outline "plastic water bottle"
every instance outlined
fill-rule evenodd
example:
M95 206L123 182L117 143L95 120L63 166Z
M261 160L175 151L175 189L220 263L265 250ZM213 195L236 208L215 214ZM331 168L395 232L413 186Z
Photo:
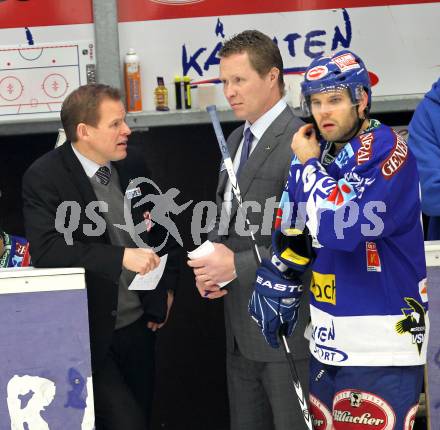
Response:
M124 72L125 84L127 107L127 112L135 112L142 111L142 101L141 86L140 67L139 58L134 49L130 48L124 59Z

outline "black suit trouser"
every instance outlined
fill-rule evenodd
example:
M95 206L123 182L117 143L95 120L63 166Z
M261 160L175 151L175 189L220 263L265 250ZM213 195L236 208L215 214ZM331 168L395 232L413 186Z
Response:
M150 426L151 409L154 387L154 370L155 342L156 334L147 328L144 318L140 319L130 325L114 331L111 345L105 361L93 375L95 414L96 430L148 430Z

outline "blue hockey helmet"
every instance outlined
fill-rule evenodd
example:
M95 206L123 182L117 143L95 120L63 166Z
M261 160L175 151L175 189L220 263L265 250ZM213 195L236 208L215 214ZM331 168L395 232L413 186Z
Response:
M368 101L367 110L371 105L371 83L367 69L360 57L348 50L343 50L326 56L320 57L314 60L305 71L304 80L301 84L301 108L306 116L311 116L310 107L310 96L313 94L343 89L348 89L352 100L354 104L358 104L362 95L362 91L366 92L368 96Z

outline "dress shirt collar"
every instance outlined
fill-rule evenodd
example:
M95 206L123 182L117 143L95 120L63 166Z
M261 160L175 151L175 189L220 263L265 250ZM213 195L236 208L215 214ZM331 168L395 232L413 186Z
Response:
M95 162L89 159L83 155L77 150L73 144L71 144L74 153L80 162L86 174L89 178L91 178L95 175L97 171L101 166ZM107 162L109 163L104 164L109 168L111 173L111 163Z
M282 97L276 104L259 118L252 124L246 121L244 131L250 127L253 135L258 142L261 138L265 132L273 122L281 113L285 109L287 105L286 101Z

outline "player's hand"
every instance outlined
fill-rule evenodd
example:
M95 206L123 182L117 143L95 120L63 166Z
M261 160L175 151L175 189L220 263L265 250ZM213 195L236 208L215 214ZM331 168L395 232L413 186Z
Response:
M125 248L124 253L123 260L122 264L125 269L144 275L154 269L158 266L160 262L160 258L150 249L138 248Z
M300 128L294 135L292 139L291 148L293 152L299 160L301 164L305 164L309 159L314 158L319 158L320 154L320 148L313 125L311 124L306 124Z

